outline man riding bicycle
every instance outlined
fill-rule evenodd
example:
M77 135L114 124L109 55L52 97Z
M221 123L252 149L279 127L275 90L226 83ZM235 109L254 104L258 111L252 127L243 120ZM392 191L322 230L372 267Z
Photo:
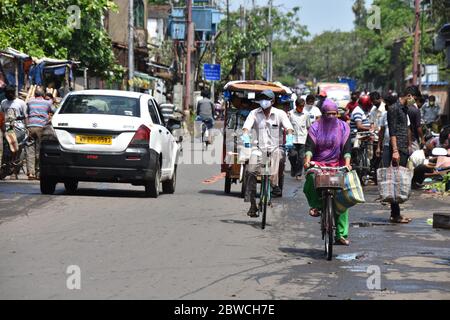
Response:
M358 105L351 114L350 124L351 134L351 141L353 145L352 158L356 164L359 160L357 154L360 144L360 137L358 137L358 133L373 133L374 125L370 121L370 112L373 106L371 99L368 95L362 95L358 101ZM367 136L364 138L367 139Z
M213 103L209 98L210 94L208 90L203 90L201 94L203 98L202 99L198 101L196 111L196 121L201 121L205 123L208 129L212 128L214 124L214 119L215 107Z
M287 130L286 143L287 148L293 148L293 127L286 113L282 110L273 108L275 101L275 93L271 90L265 90L259 94L256 103L262 107L252 110L249 114L243 126L243 134L241 138L245 147L250 148L251 142L249 134L253 128L256 132L256 140L258 141L259 149L253 149L250 156L249 164L247 173L246 182L245 202L250 202L251 206L247 214L251 217L258 217L256 201L257 174L261 171L263 157L263 152L270 156L271 164L270 170L271 174L270 179L274 196L281 196L281 190L279 187L279 165L280 161L284 161L284 151L279 148L282 143L283 136L281 132L282 127Z

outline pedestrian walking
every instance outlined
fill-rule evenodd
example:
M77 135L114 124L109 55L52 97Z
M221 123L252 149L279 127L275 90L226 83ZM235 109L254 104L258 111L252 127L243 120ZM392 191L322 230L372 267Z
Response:
M321 111L320 110L317 106L314 105L316 99L315 99L314 95L308 95L306 98L306 104L303 111L304 113L309 115L310 121L312 125L315 121L319 120L322 115Z
M383 98L385 105L386 111L383 112L379 123L378 141L376 153L377 157L381 157L382 167L386 168L390 166L392 155L390 149L390 139L388 123L387 117L387 113L388 109L397 103L397 97L392 95L393 94L388 94ZM407 125L410 126L409 116Z
M303 167L305 151L305 145L308 133L308 130L311 125L311 122L308 114L304 113L305 100L299 97L295 102L296 109L289 111L288 115L294 129L294 146L289 152L289 160L291 164L291 176L297 178L295 179L300 180L303 172Z
M420 91L417 86L411 86L406 89L408 110L408 115L410 120L411 138L411 148L409 151L410 156L414 152L421 149L425 145L425 141L421 125L421 115L419 107L420 104L420 100L422 96ZM419 103L416 102L419 101Z
M408 87L404 94L400 94L399 102L388 108L387 117L390 139L390 150L392 155L391 162L392 160L392 165L406 167L409 156L409 151L411 144L411 142L408 125L408 102L412 97L410 92L413 90ZM390 221L393 223L409 223L412 219L402 216L400 213L400 207L398 203L391 203L391 214Z
M27 157L27 174L29 180L33 180L37 179L39 170L39 158L41 138L44 126L48 123L50 117L54 112L51 101L44 99L45 94L42 89L38 88L36 90L34 99L29 100L27 104L28 106L28 116L27 127L29 134L29 139L33 141L34 143L27 145L26 149Z
M370 99L372 103L372 108L369 115L369 121L375 132L380 132L380 127L381 119L386 110L385 104L382 100L381 96L378 91L374 91L369 94ZM375 135L373 139L373 143L372 147L369 151L369 153L372 157L371 158L371 172L373 172L373 176L376 176L376 171L380 166L381 162L381 158L376 152L378 144L379 136Z
M438 134L439 130L439 123L440 111L440 107L436 102L436 98L434 95L430 95L427 103L425 103L423 107L421 109L421 113L423 121L426 127L431 130Z

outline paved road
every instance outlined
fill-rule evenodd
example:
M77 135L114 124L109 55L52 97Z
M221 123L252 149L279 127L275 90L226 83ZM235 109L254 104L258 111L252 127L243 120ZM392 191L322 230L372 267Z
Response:
M224 195L219 165L180 165L176 194L162 195L157 199L145 198L142 188L125 185L81 183L77 195L67 196L60 184L54 196L40 196L38 183L25 181L0 181L0 299L308 299L450 299L450 230L434 230L425 222L435 211L449 211L449 199L427 197L421 193L415 193L413 199L404 206L414 221L408 225L391 225L387 223L388 208L376 203L376 187L369 187L366 193L367 202L351 211L351 247L337 247L335 259L331 262L324 260L317 219L306 216L306 202L299 183L287 176L285 197L276 201L270 213L266 230L259 229L259 221L246 217L248 206L238 196L240 186L232 186L233 195ZM81 271L81 290L67 290L67 267L78 265ZM367 289L368 276L376 275L377 270L381 271L379 288ZM368 281L377 287L376 277Z

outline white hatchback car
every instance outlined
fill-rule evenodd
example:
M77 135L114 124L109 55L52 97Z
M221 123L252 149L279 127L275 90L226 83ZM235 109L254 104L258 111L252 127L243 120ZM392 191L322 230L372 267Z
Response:
M173 193L175 189L179 147L170 131L177 128L179 124L165 124L157 103L151 95L133 92L110 90L84 90L70 93L65 97L49 125L45 127L41 142L40 159L40 185L42 194L53 194L57 183L63 182L68 193L77 191L79 181L128 183L145 186L146 194L151 197L158 197L161 183L163 193Z

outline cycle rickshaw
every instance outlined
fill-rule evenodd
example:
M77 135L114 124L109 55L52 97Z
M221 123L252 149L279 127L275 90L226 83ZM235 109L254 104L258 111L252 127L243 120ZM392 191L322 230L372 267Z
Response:
M262 91L270 89L275 93L276 99L274 107L281 109L287 112L293 107L293 102L291 101L292 91L288 88L278 83L255 80L250 80L246 81L233 81L226 84L224 88L225 107L223 137L223 147L221 172L225 174L225 183L224 192L230 194L232 184L236 184L241 183L241 197L244 197L245 191L245 170L246 162L239 152L246 152L241 147L240 137L242 134L242 128L247 117L250 111L259 107L255 102ZM283 189L285 159L280 162L279 171L279 188Z

